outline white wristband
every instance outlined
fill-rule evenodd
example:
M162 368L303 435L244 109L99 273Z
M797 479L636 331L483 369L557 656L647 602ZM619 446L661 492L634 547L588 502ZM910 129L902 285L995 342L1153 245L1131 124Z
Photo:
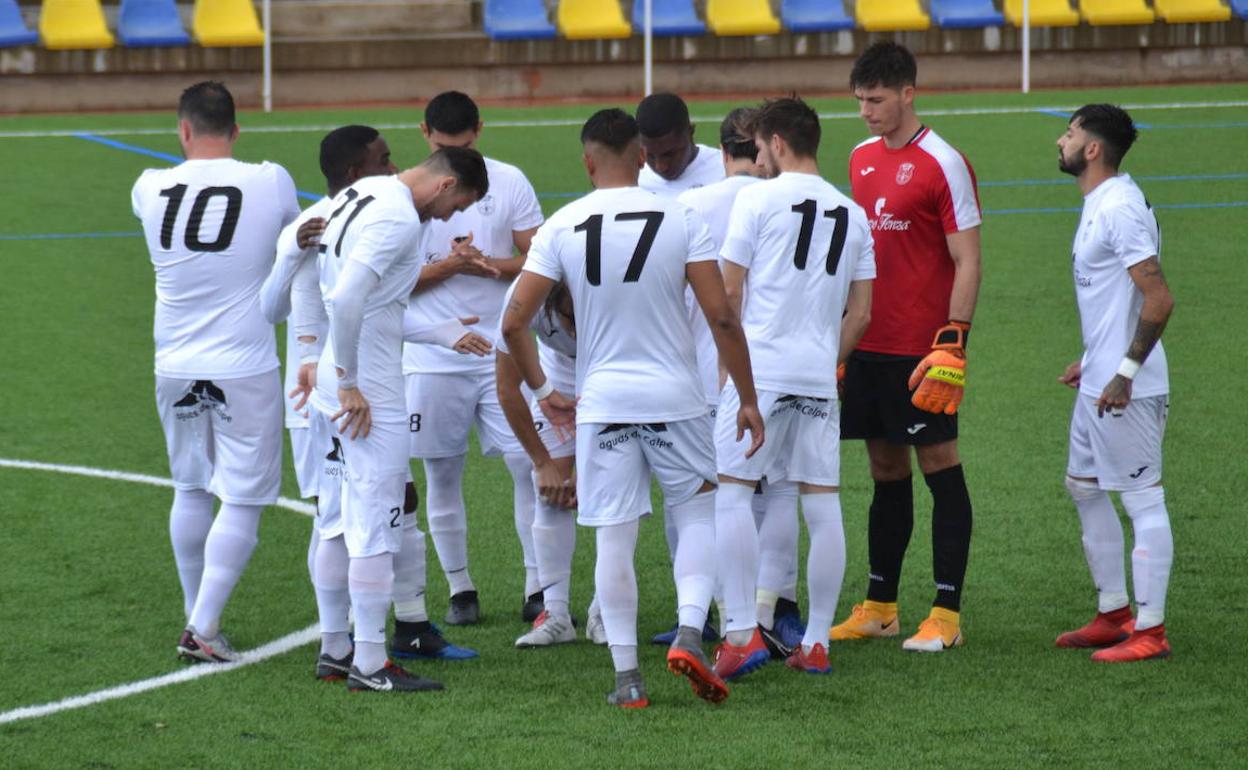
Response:
M553 393L555 389L549 378L543 385L533 390L533 395L536 400L540 401L545 399Z
M1117 370L1117 374L1129 380L1133 380L1141 368L1142 364L1133 360L1128 357L1124 357Z

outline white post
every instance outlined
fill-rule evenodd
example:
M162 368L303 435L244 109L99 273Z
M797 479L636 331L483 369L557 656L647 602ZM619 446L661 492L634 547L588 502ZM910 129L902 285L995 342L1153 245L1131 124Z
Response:
M269 114L272 110L272 68L271 45L271 0L262 0L262 11L264 36L263 49L263 82L262 91L264 112Z
M644 0L644 7L644 95L649 96L653 91L653 86L652 15L652 0Z
M1030 60L1031 56L1030 47L1030 0L1023 0L1022 12L1023 14L1022 37L1022 91L1025 95L1030 92Z

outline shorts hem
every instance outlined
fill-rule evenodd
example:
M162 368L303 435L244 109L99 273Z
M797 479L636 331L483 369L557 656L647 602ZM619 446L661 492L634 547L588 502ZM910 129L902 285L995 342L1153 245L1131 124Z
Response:
M647 509L630 515L620 515L609 518L591 519L582 516L578 513L576 523L581 526L597 528L599 527L610 526L627 523L643 518L652 514L652 511Z

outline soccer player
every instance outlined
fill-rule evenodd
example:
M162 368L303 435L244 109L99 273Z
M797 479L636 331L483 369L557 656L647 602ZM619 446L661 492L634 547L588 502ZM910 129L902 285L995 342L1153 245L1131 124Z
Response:
M387 659L385 643L386 620L396 578L396 555L403 546L404 485L408 477L407 411L403 393L402 342L404 312L420 269L419 242L425 220L445 219L480 199L489 188L483 160L474 150L452 148L434 153L424 163L394 176L361 178L335 196L319 247L319 284L330 331L318 363L311 404L336 427L335 453L343 460L341 511L345 545L349 557L348 582L350 603L356 617L353 660L346 680L349 690L406 691L441 689L441 684L410 674ZM302 336L309 313L296 304L297 332Z
M475 422L483 454L490 456L501 454L513 480L513 515L526 569L522 620L533 622L543 607L532 536L535 502L532 487L532 465L508 425L497 398L493 361L463 356L432 345L407 345L404 357L412 457L424 459L428 527L452 593L445 621L450 625L476 624L480 614L478 594L468 569L467 518L462 488L469 433ZM409 313L419 322L430 323L466 316L480 316L482 329L496 330L504 293L521 269L534 232L543 219L535 191L522 172L514 166L486 158L490 191L480 202L445 222L431 222L425 241L424 262ZM426 108L422 131L431 151L449 147L474 148L483 128L479 112L470 96L450 90L433 98Z
M865 439L874 488L868 527L870 573L866 601L855 606L849 618L832 629L832 640L896 636L899 631L897 596L902 563L913 528L911 446L933 499L932 544L936 594L931 612L902 648L935 653L962 644L960 609L972 528L972 508L957 447L957 413L965 379L966 345L980 284L980 212L974 172L965 157L917 118L914 105L917 67L911 52L896 43L882 42L871 45L854 64L849 82L872 137L853 150L849 169L854 200L866 210L874 236L877 278L873 286L873 320L846 364L841 412L842 439Z
M791 667L813 673L831 672L826 647L844 575L845 544L839 495L839 428L836 411L836 370L861 336L870 318L871 285L875 270L872 238L866 216L859 206L820 177L816 160L821 131L817 113L796 97L766 101L751 121L761 165L779 170L777 177L745 188L737 194L721 254L725 261L724 279L730 303L740 309L755 368L759 402L769 441L750 457L736 441L732 413L738 402L738 389L733 381L725 384L716 429L716 450L720 484L716 496L716 547L726 606L726 638L716 651L715 672L726 679L734 679L764 664L770 656L756 622L756 579L760 542L750 510L756 484L764 477L797 483L811 541L807 567L811 613L804 637L786 662Z
M132 188L132 207L142 224L156 277L155 338L156 403L164 431L175 492L170 515L170 534L183 594L187 625L177 644L178 655L193 661L232 661L238 657L219 629L220 616L256 545L259 520L263 507L276 501L280 484L282 398L274 331L260 311L259 291L269 269L279 231L299 213L293 180L281 165L244 163L231 158L239 133L232 94L219 82L194 84L182 93L178 109L178 133L186 161L170 169L146 169ZM216 500L222 503L214 519Z
M646 97L638 104L636 116L645 153L645 165L639 177L639 186L656 194L673 197L684 191L716 182L724 178L724 170L720 154L714 148L694 142L695 127L691 122L687 105L679 96L671 93L656 93Z
M692 333L683 301L686 283L692 285L716 338L722 363L739 386L741 409L733 416L740 439L748 428L753 452L763 443L763 426L756 406L748 350L740 324L727 301L709 235L696 213L675 201L658 197L636 187L642 160L637 121L619 109L597 111L582 128L583 160L596 191L562 208L539 231L510 303L504 312L502 331L511 355L546 416L559 426L575 425L578 522L597 529L596 588L616 674L616 685L607 702L628 709L649 705L638 664L636 618L638 596L633 560L640 518L650 512L650 475L655 474L681 535L674 566L681 626L667 656L669 670L688 676L698 696L717 703L729 693L701 651L701 634L716 579L713 552L714 482L710 419L697 373ZM551 290L560 280L566 281L576 309L578 401L557 391L542 368L528 326Z
M1168 409L1168 369L1160 338L1172 312L1173 300L1159 264L1160 230L1153 210L1136 183L1119 169L1138 132L1126 111L1108 104L1090 104L1073 113L1066 132L1057 140L1060 170L1075 177L1085 202L1073 246L1073 275L1084 344L1083 358L1070 365L1059 380L1078 391L1071 421L1067 485L1081 521L1084 550L1098 595L1098 615L1084 627L1059 635L1056 645L1071 648L1108 647L1092 654L1092 661L1126 662L1168 657L1171 651L1165 632L1164 608L1174 544L1162 484L1162 444ZM1126 585L1123 531L1108 492L1117 491L1133 526L1135 545L1131 555L1137 614L1133 621Z

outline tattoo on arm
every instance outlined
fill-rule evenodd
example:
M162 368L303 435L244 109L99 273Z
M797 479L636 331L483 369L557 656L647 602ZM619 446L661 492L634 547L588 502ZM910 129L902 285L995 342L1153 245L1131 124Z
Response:
M507 313L518 313L521 307L521 303L513 299L508 303L506 310Z
M1127 357L1139 363L1143 363L1160 337L1165 326L1164 322L1151 321L1141 318L1138 323L1134 337L1127 352Z

